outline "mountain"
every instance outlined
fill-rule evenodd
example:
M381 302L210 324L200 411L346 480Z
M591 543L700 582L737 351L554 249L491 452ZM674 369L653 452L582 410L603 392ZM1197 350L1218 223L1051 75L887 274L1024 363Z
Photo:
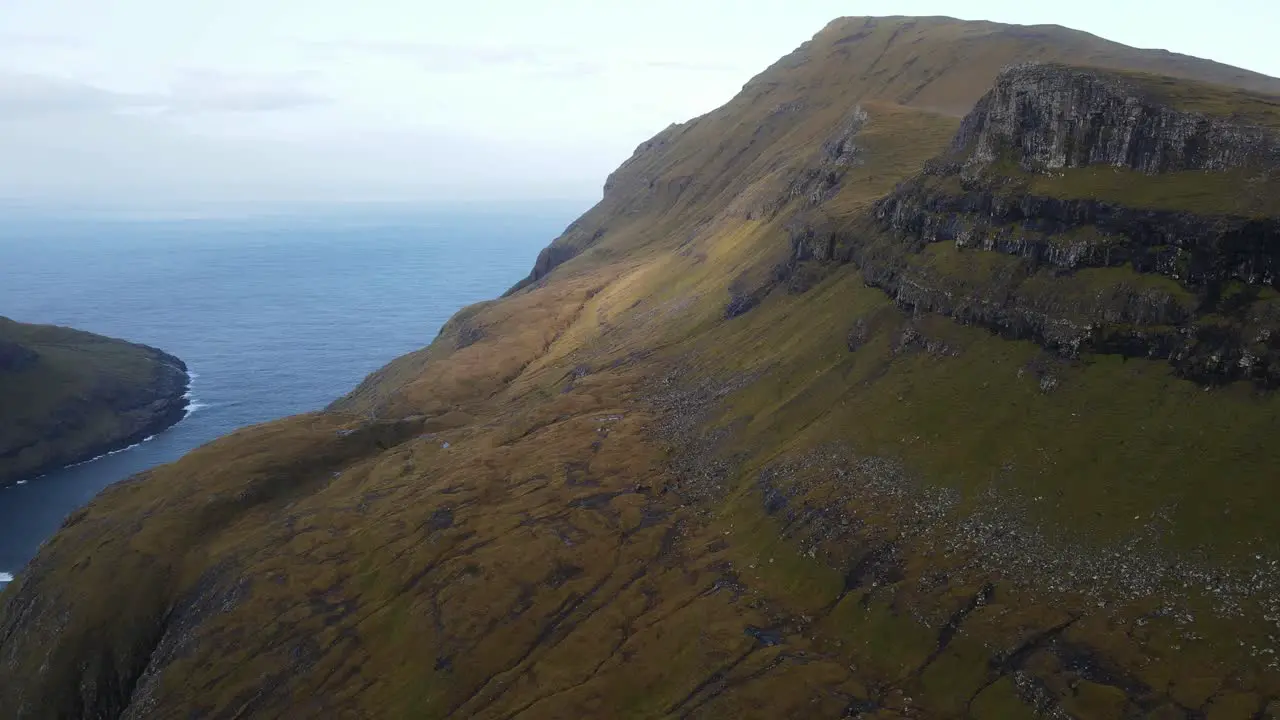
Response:
M1197 58L1160 51L1138 50L1060 26L1016 26L985 22L961 22L946 18L843 18L832 23L819 34L746 85L741 93L724 107L690 123L675 125L648 142L607 181L604 201L567 230L540 255L525 285L542 277L551 268L600 240L610 220L634 212L655 188L644 186L649 182L691 183L717 193L733 179L737 190L760 177L734 178L728 170L767 172L767 167L751 168L746 158L762 154L771 159L811 152L855 105L872 101L957 118L966 115L1006 65L1027 62L1068 62L1103 68L1149 72L1271 94L1280 93L1280 80ZM903 173L918 158L914 155L879 160L886 172Z
M0 704L19 717L515 717L1280 718L1280 594L1275 377L1278 80L1184 56L1126 48L1080 32L925 18L841 19L753 80L724 108L659 133L608 179L603 200L542 252L530 276L502 298L459 311L430 346L392 362L326 410L240 431L111 489L73 516L0 598Z
M185 365L178 359L156 349L62 327L22 324L0 316L0 454L0 486L129 446L174 424L186 414L188 378Z

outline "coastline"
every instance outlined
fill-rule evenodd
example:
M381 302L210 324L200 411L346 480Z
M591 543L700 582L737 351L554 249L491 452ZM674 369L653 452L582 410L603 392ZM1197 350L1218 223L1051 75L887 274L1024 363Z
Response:
M184 420L198 404L193 402L191 389L193 375L181 359L155 348L146 347L159 362L156 380L153 385L154 393L147 403L119 410L120 414L135 413L155 405L157 409L146 422L131 432L102 442L90 444L80 451L66 457L58 458L21 475L0 480L0 488L23 485L56 471L89 463L104 457L136 447Z

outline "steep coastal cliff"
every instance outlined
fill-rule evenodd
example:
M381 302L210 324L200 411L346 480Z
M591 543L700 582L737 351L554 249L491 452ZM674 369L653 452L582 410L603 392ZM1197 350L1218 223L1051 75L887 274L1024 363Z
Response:
M60 327L27 325L0 318L0 453L0 485L31 477L122 448L166 429L184 417L188 402L185 396L189 381L184 362L157 349Z
M107 492L72 517L0 599L0 706L23 718L473 717L1280 718L1280 488L1274 483L1280 401L1273 391L1274 108L1280 80L1192 58L1119 46L1079 32L926 18L841 19L749 83L726 107L661 132L609 179L604 198L541 254L530 276L502 298L459 311L429 347L395 360L325 411L239 431Z

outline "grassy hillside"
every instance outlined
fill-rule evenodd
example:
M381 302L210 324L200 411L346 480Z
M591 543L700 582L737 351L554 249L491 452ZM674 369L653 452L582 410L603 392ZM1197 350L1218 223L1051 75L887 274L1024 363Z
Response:
M182 362L154 349L66 328L23 324L0 317L0 484L26 478L125 446L165 428L182 418L185 408L186 373Z
M1182 92L1189 103L1200 102L1206 83L1223 85L1254 95L1280 94L1279 79L1205 60L1161 51L1137 50L1082 32L1056 26L1017 26L939 18L892 17L888 18L842 18L832 22L815 37L747 83L740 94L723 107L686 123L675 125L639 147L635 156L609 178L605 198L544 251L526 284L544 276L548 269L590 247L602 245L634 253L638 242L631 232L619 232L619 220L640 213L669 219L673 205L717 207L731 199L748 202L737 194L751 186L755 193L775 193L777 180L800 159L813 154L861 103L908 108L958 120L970 110L1005 66L1026 62L1067 63L1191 81ZM919 168L915 155L879 159L881 170L901 178ZM1238 98L1235 107L1253 112L1272 107L1263 100ZM663 226L650 233L653 237L672 237Z
M1125 48L1071 30L900 18L839 20L753 81L726 107L658 135L610 178L604 198L543 255L533 276L502 299L463 309L428 348L396 360L326 411L242 430L109 491L74 516L0 599L0 704L21 717L931 718L936 717L1238 718L1280 715L1280 594L1275 393L1250 375L1200 382L1179 358L1126 351L1114 338L1190 337L1238 308L1237 332L1270 329L1270 276L1220 262L1187 275L1160 264L1088 262L1103 231L1146 248L1130 225L1091 227L1072 214L1046 224L1063 197L1046 192L1002 227L966 226L948 204L971 194L988 208L1002 186L1055 179L1016 154L962 175L968 129L997 126L994 115L962 117L996 83L1002 66L1039 58L1146 73L1230 85L1261 98L1280 81L1192 58ZM1137 170L1131 182L1193 226L1206 217L1163 190L1170 178ZM1066 342L1105 325L1113 343ZM1084 247L1068 261L1028 247ZM1152 210L1113 202L1108 218ZM1265 250L1270 226L1249 225ZM1225 131L1249 127L1244 109ZM1035 122L1016 131L1059 133Z

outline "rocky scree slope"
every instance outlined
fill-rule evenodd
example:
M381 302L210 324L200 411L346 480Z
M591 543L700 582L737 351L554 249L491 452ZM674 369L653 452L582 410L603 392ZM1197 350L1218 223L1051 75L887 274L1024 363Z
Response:
M843 18L752 81L726 107L664 132L612 178L602 203L577 222L518 290L459 312L426 348L392 362L326 411L245 429L111 489L72 517L0 599L0 705L19 717L465 717L1274 718L1280 696L1276 446L1280 401L1251 382L1190 383L1164 358L1081 350L1074 353L900 299L893 277L942 278L952 298L988 292L997 283L1029 291L1022 255L919 239L884 210L927 179L958 195L965 176L919 174L933 157L965 165L969 140L953 146L962 118L998 81L1001 67L1036 59L1084 63L1093 71L1052 70L1061 83L1102 68L1158 72L1153 88L1229 97L1241 115L1279 81L1191 58L1127 48L1060 28L1023 28L931 18ZM1063 306L1145 285L1194 296L1180 278L1113 266L1068 268L1035 281ZM975 164L972 182L1032 187L1056 178L1016 154ZM1132 169L1121 187L1159 209L1199 210L1158 174ZM1027 101L1054 116L1069 114L1051 94ZM1027 124L1020 133L1056 138L1050 128Z
M0 318L0 485L27 478L130 445L167 428L183 418L188 402L185 397L189 381L184 362L157 349L60 327L29 325Z

